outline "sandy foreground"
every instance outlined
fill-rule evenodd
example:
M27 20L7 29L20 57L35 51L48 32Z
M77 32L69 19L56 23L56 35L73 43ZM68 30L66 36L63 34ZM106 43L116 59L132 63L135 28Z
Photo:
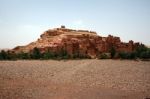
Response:
M150 98L150 62L143 61L115 60L100 60L93 59L89 60L65 60L57 61L53 60L41 61L4 61L0 61L0 99L143 99Z

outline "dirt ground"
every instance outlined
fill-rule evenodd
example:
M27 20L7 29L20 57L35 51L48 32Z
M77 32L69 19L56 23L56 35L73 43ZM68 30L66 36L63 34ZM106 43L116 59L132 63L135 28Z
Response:
M150 61L144 61L122 60L104 60L88 59L86 60L63 60L59 61L51 60L38 61L34 60L30 61L0 61L0 99L143 99L150 98Z

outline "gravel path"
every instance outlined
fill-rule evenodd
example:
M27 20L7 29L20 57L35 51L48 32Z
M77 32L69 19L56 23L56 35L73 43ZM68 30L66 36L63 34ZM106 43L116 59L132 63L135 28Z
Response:
M143 99L150 96L150 62L142 61L117 60L98 60L92 59L90 60L65 60L57 61L53 60L41 61L0 61L0 99Z

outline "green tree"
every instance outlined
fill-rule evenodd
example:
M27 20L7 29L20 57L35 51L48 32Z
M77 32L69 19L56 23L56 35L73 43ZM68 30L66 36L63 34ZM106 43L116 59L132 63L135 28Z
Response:
M1 52L0 53L0 60L4 59L3 58Z
M145 51L141 52L140 57L140 58L145 59L149 59L150 57L150 50Z
M136 53L137 57L140 57L142 52L143 52L147 51L147 47L144 45L142 44L136 48Z
M110 51L111 55L111 58L115 58L114 57L116 53L116 49L113 47L111 47Z
M136 56L135 52L120 52L119 55L120 58L125 59L135 59L136 57Z
M146 47L145 45L141 44L136 50L136 56L140 58L145 59L150 58L150 48Z
M21 53L17 54L17 58L22 59L30 59L30 54L29 53L19 52Z
M110 59L111 58L110 55L109 55L106 53L101 53L99 57L97 58L102 59Z
M7 56L7 59L10 60L16 60L17 56L16 53L8 51L6 52Z
M69 57L69 56L68 52L64 49L62 48L59 54L58 53L58 58L64 59L68 59Z
M33 50L32 54L31 55L32 58L35 59L39 59L43 56L42 55L40 51L36 46Z
M3 50L1 51L1 55L0 55L2 60L4 60L8 59L7 53Z
M10 60L15 59L16 55L14 53L7 51L7 52L3 50L0 52L0 60Z
M73 54L73 59L80 58L79 56L79 52L78 54L77 52Z
M43 59L53 59L54 57L54 53L53 53L48 50L48 51L43 54Z

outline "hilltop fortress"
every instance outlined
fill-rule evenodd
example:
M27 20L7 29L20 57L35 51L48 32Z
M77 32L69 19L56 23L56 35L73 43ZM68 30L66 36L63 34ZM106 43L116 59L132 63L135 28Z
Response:
M13 49L13 50L15 53L24 52L30 52L36 47L43 53L49 50L50 51L56 53L61 52L59 51L64 50L70 55L77 54L87 55L91 57L92 58L96 58L99 53L109 53L109 52L112 47L115 48L116 52L132 52L140 45L139 43L135 43L131 40L127 43L122 42L120 39L120 37L116 37L111 35L108 35L108 37L104 37L97 35L97 33L93 31L84 30L80 30L68 29L64 27L66 26L61 26L61 28L58 28L50 29L44 32L37 41L31 43L25 46L18 46Z

